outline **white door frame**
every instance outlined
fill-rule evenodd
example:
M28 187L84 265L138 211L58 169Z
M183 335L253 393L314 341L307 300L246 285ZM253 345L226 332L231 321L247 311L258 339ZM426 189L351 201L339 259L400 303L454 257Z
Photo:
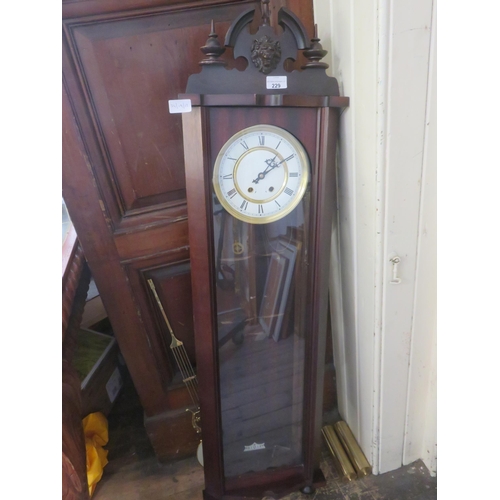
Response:
M334 352L338 384L339 411L353 431L376 473L389 471L421 458L435 474L435 215L435 7L433 0L314 0L315 16L323 46L328 50L329 73L338 79L343 93L349 96L352 104L341 115L338 166L338 219L333 232L331 286ZM392 285L394 266L390 259L397 256L400 260L397 271L400 283Z

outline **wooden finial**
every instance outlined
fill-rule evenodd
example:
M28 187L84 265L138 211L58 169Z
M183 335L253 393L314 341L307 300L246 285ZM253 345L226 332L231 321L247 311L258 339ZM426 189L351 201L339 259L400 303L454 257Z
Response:
M314 26L314 36L311 40L311 44L309 48L305 49L303 52L305 56L310 61L300 68L302 69L321 68L327 69L329 64L320 61L328 52L324 50L320 42L320 38L318 36L318 32L317 23Z
M221 60L217 59L225 52L225 47L222 47L219 41L217 40L218 36L215 31L214 22L212 18L211 23L211 31L208 38L206 43L200 50L204 53L206 57L198 64L203 65L221 65L226 66L228 62Z

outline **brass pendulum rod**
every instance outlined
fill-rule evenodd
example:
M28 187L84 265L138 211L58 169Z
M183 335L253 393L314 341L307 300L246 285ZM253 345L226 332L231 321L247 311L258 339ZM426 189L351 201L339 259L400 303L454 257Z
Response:
M183 343L176 338L158 295L152 279L147 279L148 283L151 289L171 336L171 341L170 348L173 354L187 390L193 403L197 410L193 412L191 409L185 409L192 414L191 422L194 429L198 434L201 432L200 421L200 406L198 392L198 384L196 375L193 367L190 361ZM202 442L200 441L197 452L198 460L203 467L202 448Z
M198 384L196 375L190 361L183 343L176 338L158 295L153 282L152 279L147 279L148 283L151 289L170 333L171 337L171 341L170 348L173 354L185 385L192 401L195 406L199 408Z

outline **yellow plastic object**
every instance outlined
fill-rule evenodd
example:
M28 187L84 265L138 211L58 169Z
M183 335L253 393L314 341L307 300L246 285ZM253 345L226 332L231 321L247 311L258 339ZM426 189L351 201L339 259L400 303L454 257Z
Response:
M108 442L108 422L105 416L100 412L90 414L83 420L83 424L86 448L87 475L90 497L94 492L95 488L103 473L103 468L108 462L107 457L108 451L103 448Z

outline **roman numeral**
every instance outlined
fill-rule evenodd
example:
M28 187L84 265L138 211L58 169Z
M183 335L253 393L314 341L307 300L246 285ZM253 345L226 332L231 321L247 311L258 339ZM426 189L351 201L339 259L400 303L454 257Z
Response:
M242 210L246 210L248 205L248 203L245 199L240 206L241 211Z
M236 158L228 157L229 160L237 161L237 159Z
M259 145L263 146L265 142L265 136L259 136Z
M291 196L293 194L293 190L287 187L286 187L284 191L287 195Z
M288 157L284 159L284 162L291 160L295 155L296 154L293 154Z
M243 140L240 144L242 145L244 149L248 150L249 148L246 142L244 141Z
M275 199L275 203L279 206L277 207L281 207L281 206Z
M231 179L233 178L233 174L227 174L229 175L225 175L224 174L223 179Z
M234 188L230 190L227 194L230 198L233 198L236 194L236 188L235 190Z
M258 206L258 212L259 214L263 214L264 213L263 206L264 205L260 204Z
M290 172L289 175L289 177L298 177L298 172Z
M279 149L278 148L280 145L282 141L281 139L278 144L275 148L275 149Z

